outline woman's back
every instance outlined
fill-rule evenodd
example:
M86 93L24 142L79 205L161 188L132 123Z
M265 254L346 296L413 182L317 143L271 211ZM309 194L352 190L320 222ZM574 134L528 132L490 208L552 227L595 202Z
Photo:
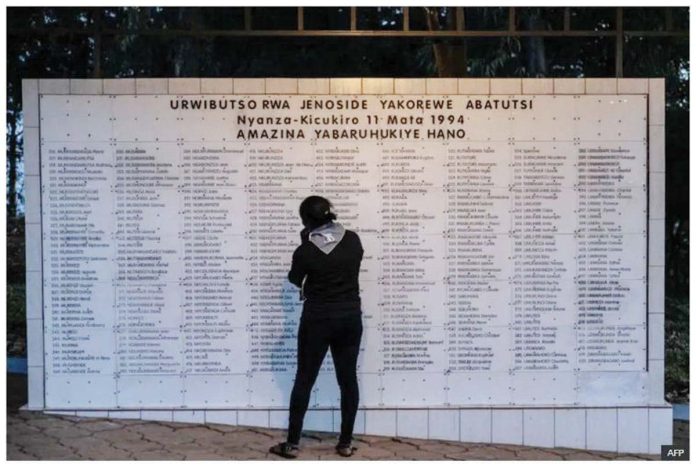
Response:
M358 279L360 267L364 251L358 234L351 230L343 229L340 224L331 222L331 225L339 227L343 237L333 245L329 241L324 248L321 242L313 242L308 238L294 251L292 268L288 276L291 282L301 287L305 274L306 278L303 288L306 308L319 307L324 304L330 304L333 309L352 310L359 312L360 306L359 284ZM311 231L310 236L319 235L322 230Z
M305 254L308 260L307 280L304 286L304 293L308 302L347 302L360 300L358 278L363 251L359 236L351 230L346 230L344 237L328 255L323 252L311 242L305 243Z

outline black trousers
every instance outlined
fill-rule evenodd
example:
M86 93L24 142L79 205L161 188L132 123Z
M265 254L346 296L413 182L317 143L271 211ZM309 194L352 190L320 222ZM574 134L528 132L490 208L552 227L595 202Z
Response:
M339 443L351 443L359 399L359 394L356 370L357 360L363 327L360 313L338 318L317 318L308 319L303 315L300 321L298 333L298 359L296 376L290 399L289 416L288 443L299 444L304 417L308 407L311 392L327 350L331 349L337 379L340 390L341 406L341 427Z

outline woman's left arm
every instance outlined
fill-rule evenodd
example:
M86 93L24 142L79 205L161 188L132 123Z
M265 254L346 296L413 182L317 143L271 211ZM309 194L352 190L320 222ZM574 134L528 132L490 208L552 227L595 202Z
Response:
M302 245L297 248L293 254L291 268L288 274L288 278L290 282L298 287L301 287L303 279L307 272L306 265L304 259L300 253L303 246Z

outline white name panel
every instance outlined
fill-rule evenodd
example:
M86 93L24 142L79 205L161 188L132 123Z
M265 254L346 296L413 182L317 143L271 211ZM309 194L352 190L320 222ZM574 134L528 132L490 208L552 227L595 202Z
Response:
M646 400L647 100L645 95L427 96L306 96L42 95L40 102L46 408L228 408L287 407L296 365L296 332L301 309L297 289L286 280L293 250L299 242L298 204L309 194L321 194L333 201L341 223L360 234L365 251L360 277L364 332L358 367L362 407L467 405L636 403ZM339 394L329 353L313 391L311 407L339 406Z

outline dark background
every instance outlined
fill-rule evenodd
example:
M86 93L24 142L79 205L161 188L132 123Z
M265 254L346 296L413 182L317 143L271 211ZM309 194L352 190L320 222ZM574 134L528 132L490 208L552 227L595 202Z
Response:
M356 8L354 33L337 35L335 31L351 29L351 9L330 7L304 8L299 21L297 8L95 7L8 7L7 12L7 126L6 131L7 169L7 350L9 356L26 356L23 162L21 78L214 77L435 77L439 76L480 77L666 77L666 85L666 347L666 398L672 402L688 402L689 265L688 261L689 205L689 9L685 7L665 8L557 8L507 7L445 8L425 7L397 8ZM437 37L437 33L455 30L476 31L480 37ZM278 35L278 30L291 31L294 35ZM411 33L401 34L405 26Z

